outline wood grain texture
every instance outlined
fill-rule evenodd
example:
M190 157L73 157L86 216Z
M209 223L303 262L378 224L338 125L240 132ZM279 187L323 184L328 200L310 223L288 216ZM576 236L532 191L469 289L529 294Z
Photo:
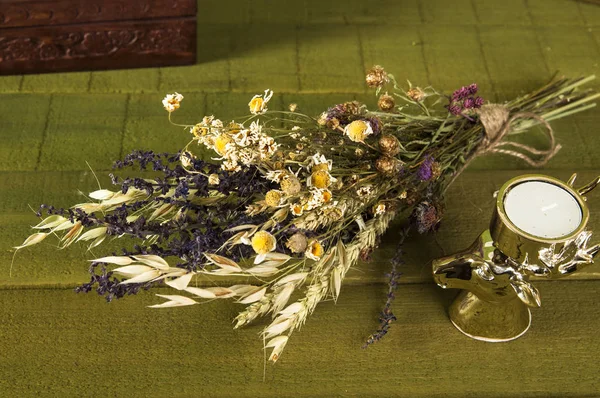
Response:
M338 303L323 303L303 328L295 333L278 364L267 367L266 382L263 382L262 344L258 326L232 331L230 321L240 306L225 300L173 310L152 310L144 307L161 300L148 293L108 305L93 296L58 290L0 291L0 353L0 396L122 396L283 397L290 396L337 397L592 397L600 391L598 352L600 347L597 331L600 326L600 308L597 304L600 287L596 282L547 282L539 285L545 306L535 311L531 330L522 338L511 343L493 344L470 340L455 330L446 317L446 309L453 295L430 285L409 285L400 287L396 305L399 320L384 341L364 351L359 347L375 325L374 315L384 295L383 285L367 285L345 288Z
M134 1L118 0L72 0L44 1L2 0L0 4L0 28L32 26L47 26L61 24L72 24L109 21L188 16L196 16L196 0L138 0Z
M21 29L0 29L0 75L4 74L52 72L114 68L131 68L143 66L157 66L189 64L195 62L196 25L194 17L171 20L153 20L145 21L71 25L67 26L41 27Z

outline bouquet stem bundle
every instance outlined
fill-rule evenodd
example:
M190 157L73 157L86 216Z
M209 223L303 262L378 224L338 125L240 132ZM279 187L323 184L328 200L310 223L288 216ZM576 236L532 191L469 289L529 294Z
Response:
M444 191L475 157L494 152L515 156L534 166L541 166L560 149L547 122L591 108L598 95L580 88L594 77L573 80L560 78L532 93L502 105L486 103L477 93L476 84L461 88L448 97L429 87L402 87L378 65L367 74L367 84L378 91L378 109L372 111L356 101L335 105L316 118L296 112L293 106L286 113L267 110L272 91L253 97L249 104L250 116L241 121L225 122L208 115L195 125L179 125L191 134L191 142L177 154L159 154L149 151L136 151L114 165L118 169L136 165L161 175L153 178L111 176L117 190L100 189L89 194L89 201L65 209L42 205L38 215L47 214L19 249L37 244L53 234L59 238L61 249L77 242L88 242L90 250L109 240L123 240L123 251L91 260L89 281L76 289L86 293L94 288L109 301L156 286L170 286L175 294L157 294L167 300L151 307L173 307L197 304L205 300L232 298L245 307L235 319L235 328L246 325L260 317L270 315L273 321L262 331L266 348L271 348L269 359L276 362L293 332L301 327L320 302L330 299L337 300L346 273L361 260L366 260L397 215L407 216L411 222L401 231L398 255L392 261L388 297L379 330L367 340L367 345L383 337L394 318L391 305L401 262L400 247L412 227L422 234L436 229L442 217ZM547 130L549 149L539 149L507 140L509 136L525 132L540 124ZM224 282L215 287L191 286L195 277L202 275L217 278L245 277L246 283L230 284ZM183 96L177 93L167 96L162 102L170 117L180 106Z

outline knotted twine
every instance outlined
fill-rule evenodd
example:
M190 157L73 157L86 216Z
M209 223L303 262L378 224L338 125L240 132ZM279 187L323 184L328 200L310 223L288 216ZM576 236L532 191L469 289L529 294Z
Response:
M509 117L509 111L505 106L497 104L488 104L481 107L477 112L484 127L485 131L485 137L473 156L477 156L489 152L506 154L523 160L532 166L536 167L540 167L546 164L561 148L560 144L556 143L553 130L548 122L536 114L531 112L518 112ZM511 124L519 119L532 119L541 124L544 128L550 144L549 148L544 150L540 150L525 144L509 141L503 141L504 137L511 131ZM532 156L543 156L538 160L533 159ZM514 149L504 149L511 146Z
M476 111L484 128L485 134L484 138L467 162L455 173L450 182L443 191L445 191L466 168L470 163L475 158L486 153L501 153L521 159L532 166L537 167L543 166L561 149L561 145L556 143L553 130L548 122L536 114L531 112L520 112L516 113L511 116L508 108L503 105L497 104L486 104ZM538 122L545 128L545 132L549 140L550 146L547 150L541 150L528 145L510 141L503 141L506 135L510 133L512 124L518 119L532 119ZM535 160L532 156L541 156L540 160Z

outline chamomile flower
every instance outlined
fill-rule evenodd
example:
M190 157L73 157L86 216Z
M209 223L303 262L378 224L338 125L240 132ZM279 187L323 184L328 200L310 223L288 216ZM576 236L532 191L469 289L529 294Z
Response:
M248 105L251 113L256 115L257 114L261 114L267 111L267 104L273 95L273 91L268 89L267 89L263 95L255 95L251 100Z
M364 185L359 188L356 190L356 194L361 198L366 198L371 196L374 194L374 190L373 186L369 184L370 185Z
M305 252L305 256L310 259L317 261L323 256L324 252L324 250L321 244L316 240L311 240L308 244L308 246Z
M319 170L312 173L307 180L307 185L310 187L314 187L322 189L329 187L332 183L338 180L330 175L328 171L324 170Z
M348 136L351 141L356 142L364 142L366 137L373 134L373 129L368 121L360 120L355 120L346 126L344 130L344 135Z
M284 196L282 191L276 190L271 190L266 193L265 197L265 201L269 206L274 207L280 207L282 204L284 200Z
M163 100L162 99L162 103L165 109L166 110L170 113L178 109L179 109L181 101L182 101L184 97L180 94L176 92L173 94L167 94Z
M266 231L259 231L252 237L251 241L251 245L253 249L258 255L256 258L255 263L259 263L263 261L267 254L275 250L276 246L276 239L273 235Z
M290 205L290 212L295 216L301 216L304 212L304 207L302 204L296 203Z
M379 203L375 206L374 211L375 216L384 214L386 211L386 207L385 203Z

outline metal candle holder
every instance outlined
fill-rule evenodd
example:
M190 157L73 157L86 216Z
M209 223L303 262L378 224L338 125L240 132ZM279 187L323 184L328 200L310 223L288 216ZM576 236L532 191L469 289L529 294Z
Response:
M432 265L434 280L440 287L463 289L448 309L450 320L462 333L474 339L493 342L509 341L520 337L528 330L531 323L531 313L528 307L539 307L541 303L539 292L531 282L530 278L558 279L572 274L593 263L593 259L600 250L600 245L587 247L592 233L586 230L589 215L585 195L600 183L600 177L578 189L573 188L576 173L566 183L549 176L532 174L519 176L506 182L497 193L496 204L489 228L480 235L470 247L463 251L434 260ZM546 186L577 204L580 212L571 231L559 236L545 236L541 233L533 234L516 221L516 217L510 218L506 207L507 195L516 187L527 182L538 182L537 186ZM555 208L554 216L562 217L562 209L554 203L540 210ZM524 217L535 218L533 213ZM565 192L573 198L568 198ZM535 219L532 224L536 227Z

